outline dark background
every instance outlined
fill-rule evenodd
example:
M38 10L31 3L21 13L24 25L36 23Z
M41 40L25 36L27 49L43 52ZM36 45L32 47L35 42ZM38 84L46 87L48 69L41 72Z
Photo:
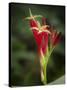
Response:
M62 32L62 38L61 42L57 45L52 54L49 60L47 70L47 78L48 84L53 81L57 79L63 75L65 74L65 8L64 6L60 6L44 5L29 4L15 3L10 3L9 6L10 7L9 9L10 15L9 13L10 23L10 28L9 32L11 33L11 63L10 62L11 66L10 64L11 71L10 69L11 75L10 74L11 82L10 80L11 86L26 86L39 85L43 85L42 81L41 83L40 74L40 68L39 59L37 53L37 46L35 41L31 30L30 31L29 22L23 18L25 18L25 17L29 16L29 8L30 8L34 16L35 15L42 15L48 19L49 23L55 26L56 30ZM39 19L40 21L42 20L40 19Z

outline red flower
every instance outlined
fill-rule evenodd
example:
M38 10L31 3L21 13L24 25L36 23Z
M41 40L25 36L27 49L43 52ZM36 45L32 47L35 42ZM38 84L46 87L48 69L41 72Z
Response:
M30 26L33 32L38 48L38 52L41 53L41 50L43 54L46 54L47 48L48 47L48 34L51 33L47 30L48 25L45 25L45 26L40 26L40 23L38 21L35 21L35 20L30 20ZM41 29L39 30L39 29ZM42 30L40 31L40 30Z
M59 32L52 30L51 35L51 42L52 46L55 46L60 42L61 38L61 32L57 33Z

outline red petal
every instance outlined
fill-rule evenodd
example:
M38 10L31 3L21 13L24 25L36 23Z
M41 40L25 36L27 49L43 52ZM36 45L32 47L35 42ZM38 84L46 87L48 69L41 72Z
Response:
M30 26L33 27L37 27L37 21L31 19L30 22Z
M34 30L33 29L33 33L38 47L38 52L40 53L42 49L43 54L45 54L47 49L48 43L48 34L44 32L43 32L39 34L38 31Z
M44 34L42 38L42 42L41 45L42 43L42 48L43 54L46 54L47 49L48 45L48 33L43 32L45 33Z

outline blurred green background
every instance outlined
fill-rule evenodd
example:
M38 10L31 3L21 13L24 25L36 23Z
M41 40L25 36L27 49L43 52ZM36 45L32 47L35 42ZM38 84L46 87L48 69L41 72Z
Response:
M37 53L37 46L33 36L32 32L29 27L29 22L23 19L28 16L29 16L29 8L30 8L34 16L35 15L42 15L47 18L48 18L49 23L55 26L56 30L62 32L62 39L61 41L56 47L52 54L48 63L47 72L47 78L48 84L53 81L57 79L65 74L65 8L64 6L60 6L44 5L29 4L15 3L11 3L9 4L10 6L10 16L11 20L10 24L11 28L11 86L26 86L39 85L43 85L42 81L41 83L40 72L40 68L39 59ZM39 20L41 20L40 18Z

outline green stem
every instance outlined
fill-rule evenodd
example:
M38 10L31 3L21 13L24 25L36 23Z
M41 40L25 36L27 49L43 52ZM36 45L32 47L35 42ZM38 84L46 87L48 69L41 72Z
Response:
M52 48L51 49L49 53L48 54L46 62L47 61L46 63L48 63L48 61L55 47L54 47Z
M44 69L44 83L47 84L47 65L43 65L45 66Z
M43 57L42 59L42 56L40 61L41 69L41 81L44 83L42 84L47 84L47 66L49 58L51 55L55 47L53 47L50 51L47 56Z
M46 60L42 59L41 59L40 63L41 67L41 82L42 80L43 84L47 84L47 73L46 70L47 72L46 68L47 70L47 65L44 61Z

